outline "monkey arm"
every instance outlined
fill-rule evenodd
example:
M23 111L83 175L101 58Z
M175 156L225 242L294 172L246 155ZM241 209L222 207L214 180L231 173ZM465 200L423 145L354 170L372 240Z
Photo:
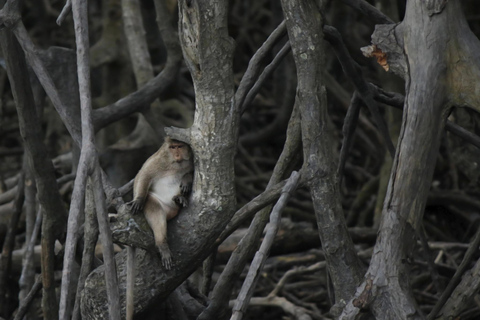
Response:
M187 207L188 205L188 201L186 197L185 196L191 191L193 182L193 172L188 172L182 177L180 185L180 194L177 195L173 197L173 201L180 207Z
M130 202L129 201L130 211L133 216L134 215L143 212L145 204L145 199L135 199Z
M143 212L146 198L148 194L149 189L153 179L151 165L147 162L137 175L134 182L134 199L130 203L130 210L132 214L137 214Z
M187 194L191 191L193 182L193 172L188 172L190 173L186 173L182 178L180 185L181 194L182 196ZM175 199L173 200L176 202L177 202ZM183 206L186 207L186 205Z

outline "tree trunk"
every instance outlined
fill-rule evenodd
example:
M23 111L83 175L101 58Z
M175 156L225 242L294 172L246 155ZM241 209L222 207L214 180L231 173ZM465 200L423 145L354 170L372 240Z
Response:
M234 160L238 131L239 111L235 108L232 63L234 41L228 36L227 23L227 3L210 0L188 4L183 1L179 1L179 28L184 57L191 72L196 94L196 109L194 123L190 129L168 128L168 134L176 139L188 142L194 151L195 173L193 189L189 208L184 210L168 224L168 241L175 264L171 270L164 270L157 254L138 250L136 267L143 272L137 272L136 284L146 283L151 284L155 290L135 290L135 312L142 311L148 304L165 298L193 272L210 253L214 246L214 242L235 212ZM85 286L82 302L82 319L104 319L108 318L105 290L102 280L104 271L103 265L90 274ZM119 272L120 297L124 300L125 271L122 267L125 263L125 252L116 255Z
M336 172L337 167L334 140L332 133L332 126L327 112L326 93L323 77L324 63L324 46L322 28L322 19L319 9L313 1L292 2L283 0L282 4L286 19L288 32L297 69L298 84L296 97L301 113L301 123L305 172L312 196L319 233L326 258L329 272L335 289L335 301L338 303L351 297L362 276L362 271L360 261L354 250L353 243L348 233L340 200Z
M469 29L458 1L454 0L450 1L436 0L432 1L408 1L404 22L397 25L381 25L377 27L372 40L387 56L387 61L393 71L406 77L406 95L401 132L383 210L379 234L372 259L363 284L358 289L355 298L351 299L340 319L353 319L360 309L370 307L377 319L424 319L410 292L407 261L413 248L415 233L421 223L432 178L441 138L450 107L456 105L479 106L479 85L474 85L480 78L479 65L479 43Z

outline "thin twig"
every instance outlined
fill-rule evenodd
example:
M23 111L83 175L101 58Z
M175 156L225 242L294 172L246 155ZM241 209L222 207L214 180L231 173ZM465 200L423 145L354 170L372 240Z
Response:
M30 241L29 241L24 253L22 270L21 275L19 282L21 290L25 290L29 288L26 288L27 284L25 280L31 267L33 269L32 271L34 274L34 270L33 260L35 244L39 234L42 222L43 216L43 210L40 204L37 214L34 227L31 236Z
M377 126L384 138L388 150L393 159L395 152L395 148L391 139L385 120L380 114L377 102L373 99L373 93L369 85L365 79L356 63L351 57L343 42L341 35L333 26L324 26L323 30L324 30L325 39L331 44L346 75L350 78L358 93L369 109Z
M70 290L72 275L72 271L78 238L78 234L80 219L80 215L84 212L86 184L88 176L92 171L96 156L95 152L91 114L91 103L89 77L88 52L88 26L86 26L86 5L85 1L80 1L72 4L72 8L75 28L75 35L77 46L77 68L80 96L81 112L82 134L82 140L79 144L81 148L80 158L73 190L68 220L62 276L59 311L59 320L67 319L67 317L73 307L70 296L71 290ZM85 31L87 35L85 40Z
M286 32L286 28L285 21L282 21L252 57L249 62L247 69L244 74L235 95L236 107L237 110L244 109L244 102L249 92L254 85L260 71L261 64L267 55L271 50L276 43L284 36Z
M77 195L71 206L73 208L69 216L67 240L65 247L65 252L60 305L60 320L65 319L70 309L69 289L71 278L71 264L76 246L79 214L83 211L85 203L86 177L93 172L94 195L101 240L103 248L105 267L105 277L110 319L115 320L120 319L120 302L111 233L109 226L102 182L102 174L95 148L95 141L92 112L90 82L89 49L87 4L86 0L72 2L72 9L77 50L77 66L82 126L81 159L77 172L77 178L75 182L74 194Z
M394 23L389 17L385 15L379 10L378 9L367 2L362 0L342 0L342 2L358 10L370 18L374 24L390 24Z
M374 94L375 100L393 107L397 109L403 110L405 97L402 94L394 92L388 92L377 86L371 83L369 85ZM480 137L455 123L447 119L446 125L446 129L457 136L470 143L480 149Z
M69 296L70 291L72 269L75 262L74 258L79 234L78 233L80 220L79 219L80 215L84 212L85 196L85 187L88 176L87 160L85 159L88 155L84 152L82 152L80 157L79 164L73 190L71 201L67 226L67 232L65 244L64 262L63 266L61 287L59 316L60 320L64 319L69 312L72 300Z
M435 264L432 250L430 249L427 238L427 235L425 231L424 225L422 224L417 232L418 237L424 253L432 281L434 285L437 292L438 293L442 292L444 288L444 283L442 283L437 267Z
M225 229L216 241L216 244L220 244L243 223L253 215L262 209L270 204L274 203L279 197L282 189L285 185L286 181L284 180L274 185L263 192L246 204L240 209L237 211Z
M242 115L246 110L246 108L250 105L257 94L260 90L263 84L266 80L273 72L283 60L284 57L289 53L291 49L290 42L287 42L278 53L269 65L265 68L253 87L249 91L241 108Z
M454 275L443 292L441 296L428 316L426 320L433 320L444 305L460 281L463 275L466 271L470 264L472 260L474 255L477 251L480 244L480 229L479 227L460 265L457 269Z
M358 95L357 91L355 91L352 97L351 102L344 120L343 129L342 127L343 137L343 141L342 146L340 152L340 157L338 165L337 173L339 181L340 186L343 178L344 170L345 165L347 156L353 142L353 136L357 125L360 112L361 105L361 101Z
M7 283L7 279L10 273L12 254L14 248L18 222L19 222L25 197L24 188L25 183L24 174L21 174L18 184L18 188L19 192L17 194L13 205L14 209L12 214L3 246L2 253L0 257L0 306L3 313L3 316L8 317L6 313L9 308L7 308L7 292L8 288ZM25 165L28 162L24 161Z
M277 296L283 288L284 286L290 278L297 275L301 275L313 273L326 268L326 261L321 261L308 267L303 267L297 268L287 271L277 283L273 290L268 294L268 297L272 297Z
M81 160L78 167L68 224L67 239L65 246L65 252L59 315L61 319L65 319L71 308L69 293L73 256L75 252L78 235L77 233L80 214L83 210L85 202L85 192L87 176L95 169L95 188L97 213L99 221L102 225L101 231L102 235L102 243L104 250L105 265L108 271L106 272L107 292L111 319L120 319L119 297L116 276L116 271L113 261L113 246L111 240L110 230L105 230L104 223L106 212L102 188L102 196L98 196L98 188L102 187L101 176L95 149L90 87L88 28L87 15L87 1L80 1L72 4L77 48L77 66L80 95L82 125Z
M94 267L95 253L95 248L98 241L99 230L98 226L98 222L96 218L96 214L94 198L92 188L92 183L88 181L85 196L85 216L84 239L84 246L81 267L78 282L72 318L72 320L77 320L81 319L80 310L80 303L81 293L84 288L86 279Z
M36 295L39 292L43 285L42 282L42 277L43 276L39 275L36 280L30 291L26 297L21 303L15 316L14 320L19 320L23 319L29 308L31 303L33 302Z
M33 173L29 165L25 169L25 203L24 207L26 227L24 249L22 263L22 272L18 282L20 290L18 297L19 301L23 300L29 292L35 281L35 265L33 257L33 253L35 241L38 237L38 233L41 226L41 221L38 221L38 216L41 211L41 207L38 211L36 208L36 187ZM29 245L33 240L31 251L28 250ZM35 232L35 228L39 228L36 234Z
M68 113L68 108L62 100L58 91L45 65L38 56L38 51L27 32L22 21L18 21L13 31L24 52L29 65L31 66L41 84L57 112L60 116L71 136L77 145L81 146L81 129L78 122L71 118Z
M110 318L112 320L121 320L121 310L117 275L114 254L111 231L109 226L108 215L105 199L102 186L100 167L97 165L93 177L95 204L100 234L100 238L102 245L105 270L105 275L108 303L108 307Z
M268 225L265 237L251 264L248 274L243 284L233 309L231 320L241 320L247 308L257 281L269 252L269 251L279 227L281 214L291 194L296 188L299 181L300 175L299 173L294 171L282 191L282 195L274 207L270 216L270 224Z
M309 311L302 307L296 305L291 302L283 297L273 297L255 297L251 299L251 306L265 306L270 307L274 306L280 308L288 314L292 315L293 319L300 320L311 320L312 318L308 313ZM319 319L330 319L321 316L320 315ZM235 301L231 301L229 305L234 305Z
M71 9L72 5L71 0L67 0L65 5L62 10L56 21L56 23L60 26L66 18L71 11Z
M198 318L199 320L210 319L215 316L222 313L228 302L231 283L233 279L237 279L243 269L247 261L253 254L259 240L268 221L271 208L268 201L265 201L265 205L255 206L267 199L265 197L259 196L246 205L235 214L235 218L231 222L222 234L217 238L217 244L219 244L232 232L238 227L238 223L251 214L256 213L255 217L251 223L247 233L240 242L237 248L230 258L225 268L217 282L211 294L211 302ZM279 196L285 184L276 184L287 171L295 154L299 153L300 147L300 125L299 112L294 109L287 132L287 139L282 152L272 174L264 195L269 193L272 189L276 190L276 196L272 197L271 202L275 201Z

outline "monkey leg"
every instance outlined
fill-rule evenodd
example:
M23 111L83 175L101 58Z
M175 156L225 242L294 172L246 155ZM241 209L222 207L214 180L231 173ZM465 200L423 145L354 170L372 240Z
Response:
M171 252L168 246L167 239L167 212L158 199L151 195L148 195L144 210L146 219L150 226L154 234L155 243L161 255L162 261L162 265L168 270L171 268L172 264Z

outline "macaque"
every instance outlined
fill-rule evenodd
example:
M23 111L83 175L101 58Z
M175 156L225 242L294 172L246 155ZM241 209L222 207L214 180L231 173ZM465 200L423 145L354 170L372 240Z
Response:
M134 199L129 203L131 213L136 214L143 212L148 223L153 231L156 245L161 255L162 265L168 270L172 265L171 253L167 241L167 221L175 217L181 208L188 206L187 194L191 191L193 176L193 162L191 148L183 142L166 137L165 141L161 148L146 161L135 178L133 190ZM134 262L135 258L135 248L127 247L127 279L126 302L126 320L132 320L134 311L134 299L133 295L135 274Z
M178 213L181 207L188 207L187 195L191 190L193 175L193 168L192 153L190 147L184 143L167 137L161 148L146 161L135 178L133 190L134 199L131 203L131 210L132 214L137 214L143 211L146 219L154 233L155 243L161 255L163 266L167 269L171 268L172 260L170 251L167 241L167 221L175 217Z

